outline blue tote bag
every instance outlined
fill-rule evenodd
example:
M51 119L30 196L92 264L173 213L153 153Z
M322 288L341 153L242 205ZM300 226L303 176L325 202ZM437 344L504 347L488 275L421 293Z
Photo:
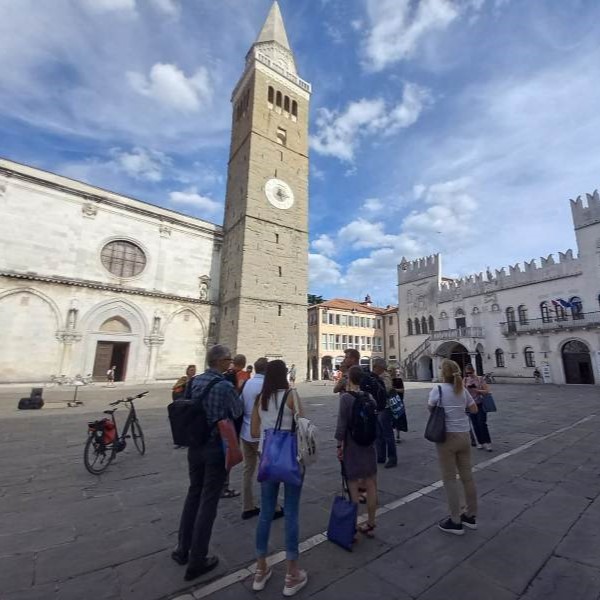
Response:
M351 502L347 486L344 470L342 465L342 495L334 498L327 531L327 536L330 541L351 552L356 532L356 524L358 508L358 504Z
M289 389L282 399L275 428L266 430L264 436L263 445L258 472L258 482L270 481L287 483L299 487L302 483L302 469L298 459L298 448L295 419L292 423L292 431L280 430L283 417L283 412L289 393Z
M497 408L493 397L491 393L486 393L482 398L482 406L483 410L487 413L493 412L497 412Z

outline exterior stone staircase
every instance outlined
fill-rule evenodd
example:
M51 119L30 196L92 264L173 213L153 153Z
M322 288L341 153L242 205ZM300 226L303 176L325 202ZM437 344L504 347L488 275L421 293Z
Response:
M430 347L431 336L428 336L417 348L406 357L402 364L403 371L405 379L410 380L417 380L416 362L421 356Z

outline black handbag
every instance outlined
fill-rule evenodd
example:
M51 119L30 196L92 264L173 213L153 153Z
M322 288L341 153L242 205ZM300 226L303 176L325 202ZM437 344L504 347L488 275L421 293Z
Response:
M437 404L431 410L430 415L425 430L424 438L435 443L443 443L446 439L446 426L445 411L442 405L442 391L441 386L438 386L439 394L439 399Z

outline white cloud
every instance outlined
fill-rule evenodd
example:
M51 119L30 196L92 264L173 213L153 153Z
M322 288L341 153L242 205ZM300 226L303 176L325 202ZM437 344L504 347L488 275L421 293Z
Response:
M170 201L175 204L181 204L191 206L207 214L215 214L222 209L222 204L208 197L199 194L196 187L190 187L183 191L176 191L169 194Z
M367 7L371 27L364 46L365 58L365 64L372 70L379 71L396 62L411 57L422 39L437 31L446 29L460 14L458 4L451 0L421 0L415 3L410 0L368 0Z
M384 231L384 224L380 222L374 223L363 218L359 218L350 222L339 230L339 238L356 249L373 248L381 247L392 242L391 238L386 235Z
M376 213L380 212L385 208L385 204L381 200L377 198L368 198L363 204L361 210L366 211L372 213Z
M330 236L325 234L321 235L311 243L312 248L318 252L326 256L333 256L336 252L336 245L334 241Z
M422 196L429 207L424 210L411 212L403 221L403 231L416 237L424 237L436 234L442 235L445 240L456 240L458 246L464 245L476 214L478 204L468 190L473 185L469 178L461 178L456 180L439 183L427 187L423 186Z
M162 104L183 112L195 112L211 101L213 92L208 71L204 67L200 67L194 75L188 78L177 66L170 64L157 63L151 69L148 77L136 72L129 72L127 76L132 88L142 95L152 97Z
M179 15L181 8L179 4L178 0L151 0L152 4L160 11L169 16L175 17Z
M172 161L168 156L161 152L149 150L139 147L135 147L129 153L118 148L111 149L111 153L118 168L122 170L130 176L134 178L154 182L160 182L163 178L163 172L165 168L172 166Z
M309 253L309 277L311 290L319 289L323 286L329 285L334 286L340 283L341 275L340 265L331 259L321 254Z
M311 145L320 154L333 156L345 161L352 162L362 138L374 135L390 136L400 129L408 127L416 122L424 108L432 102L432 97L428 90L416 84L408 82L404 87L402 101L398 104L388 108L383 98L363 99L350 103L344 112L333 111L325 108L319 109L316 121L317 133L311 138Z
M91 11L96 13L113 12L123 13L132 15L136 14L136 0L83 0L84 7Z

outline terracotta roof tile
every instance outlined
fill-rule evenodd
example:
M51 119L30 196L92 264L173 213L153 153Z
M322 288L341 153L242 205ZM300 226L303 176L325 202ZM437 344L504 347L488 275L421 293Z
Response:
M363 312L361 313L380 315L385 313L383 312L390 312L386 309L372 306L370 307L358 302L352 300L339 298L336 298L322 303L315 306L340 310L352 311L353 309L357 312Z

